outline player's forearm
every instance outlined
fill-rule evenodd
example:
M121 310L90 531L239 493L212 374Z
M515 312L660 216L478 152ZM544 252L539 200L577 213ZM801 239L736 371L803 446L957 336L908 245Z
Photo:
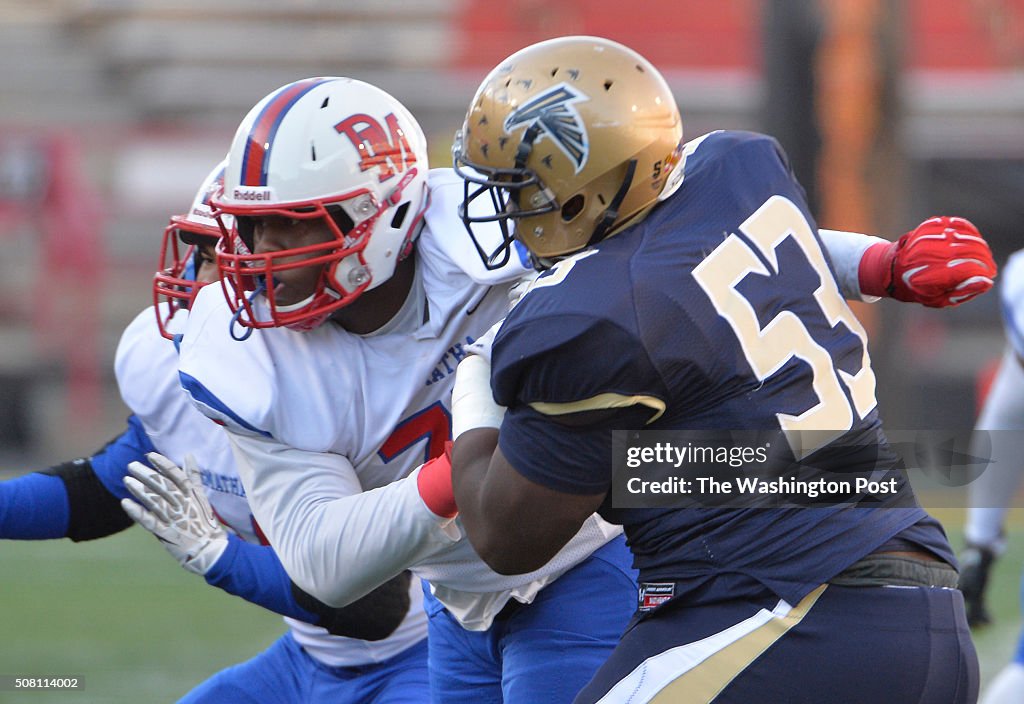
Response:
M505 575L524 574L538 569L551 560L580 530L597 509L605 494L566 494L530 481L511 465L498 445L498 431L492 428L477 428L462 434L452 447L452 479L462 525L474 549L493 571Z
M495 501L491 489L486 480L491 460L498 443L498 432L492 428L477 428L461 433L452 447L452 488L462 524L476 552L491 566L495 557L500 555L504 537L498 526L507 524L494 512L502 513L503 507L500 501Z
M247 543L232 534L224 553L205 575L207 583L276 613L323 627L334 635L370 640L386 639L400 624L409 609L408 579L392 581L375 590L365 597L366 603L359 602L348 607L332 608L299 589L291 580L272 547Z
M271 539L294 581L305 591L332 606L347 605L408 568L446 548L460 536L450 519L441 519L427 509L419 495L414 476L372 491L327 502L300 503L292 518L276 524L280 540Z
M131 415L124 431L91 456L64 462L43 470L0 483L0 539L52 539L66 537L76 541L96 539L121 531L133 524L120 507L119 500L126 495L121 484L128 462L142 458L152 446L137 418Z
M292 580L304 591L331 606L345 606L415 564L445 548L460 537L451 519L437 516L427 508L417 490L416 475L364 493L346 459L327 454L303 452L289 448L275 447L260 439L231 436L238 469L254 515Z
M316 619L313 623L325 629L331 634L369 641L385 640L396 631L408 615L412 600L410 593L412 586L411 573L405 571L381 585L359 599L344 607L331 607L308 594L292 582L292 591L298 604L314 614Z
M53 539L66 537L76 541L97 539L119 532L130 526L131 521L122 510L117 499L99 478L92 462L101 461L102 450L97 456L71 461L0 483L0 539Z
M279 614L310 622L315 620L313 614L299 607L291 593L291 581L271 547L245 543L242 539L230 534L226 550L204 577L209 584Z
M34 472L0 483L0 539L29 540L54 539L66 536L69 518L68 496L63 483L59 477Z
M841 294L848 300L860 300L875 301L877 297L864 295L860 288L859 271L861 261L865 253L872 245L880 243L886 244L889 242L879 237L857 233L825 229L820 229L819 234L835 270Z

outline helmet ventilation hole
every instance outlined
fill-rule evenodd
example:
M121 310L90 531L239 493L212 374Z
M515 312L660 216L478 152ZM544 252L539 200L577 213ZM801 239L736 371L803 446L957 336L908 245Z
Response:
M330 100L329 96L325 98L320 107L320 109L324 109L324 108L328 107L329 101Z
M553 77L558 73L559 69L557 66L556 68L552 69L551 74L550 72L551 77Z
M410 207L410 201L407 201L400 205L396 211L391 222L391 227L398 230L401 226Z
M317 158L315 144L311 143L310 148L311 156L311 160L316 162Z
M347 236L355 227L355 223L345 210L339 205L333 204L327 207L327 213L342 234Z
M609 79L604 82L604 88L607 92L611 88L614 82Z
M577 194L568 200L561 208L561 216L564 222L568 222L572 220L581 213L584 207L585 200L582 194Z

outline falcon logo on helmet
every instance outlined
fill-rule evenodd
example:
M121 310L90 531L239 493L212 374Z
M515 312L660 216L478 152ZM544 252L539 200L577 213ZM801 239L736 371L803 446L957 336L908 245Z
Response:
M529 127L538 124L544 133L568 156L575 166L575 172L579 173L586 163L589 153L589 142L584 123L573 103L589 100L587 96L564 82L550 88L521 106L507 116L503 125L506 132L510 133L523 127Z

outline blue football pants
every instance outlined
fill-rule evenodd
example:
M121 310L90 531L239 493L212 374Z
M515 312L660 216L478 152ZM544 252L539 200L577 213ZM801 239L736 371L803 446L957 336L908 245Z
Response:
M430 700L427 667L427 644L425 639L381 663L350 667L329 667L310 657L295 641L289 632L256 657L217 673L194 689L179 701L183 704L312 704L322 702L338 704L424 704Z
M636 575L625 540L620 536L540 591L533 603L506 609L486 632L466 631L425 588L425 605L429 621L428 637L432 703L443 704L568 704L610 655L634 613L637 597Z

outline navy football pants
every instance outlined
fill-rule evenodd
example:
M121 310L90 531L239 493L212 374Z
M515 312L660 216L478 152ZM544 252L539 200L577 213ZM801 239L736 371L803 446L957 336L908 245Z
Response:
M733 601L688 608L674 601L631 627L608 662L578 697L576 703L722 704L971 704L977 700L979 681L978 662L965 617L962 594L957 590L932 587L843 587L828 585L820 587L794 607L776 600L759 604Z

